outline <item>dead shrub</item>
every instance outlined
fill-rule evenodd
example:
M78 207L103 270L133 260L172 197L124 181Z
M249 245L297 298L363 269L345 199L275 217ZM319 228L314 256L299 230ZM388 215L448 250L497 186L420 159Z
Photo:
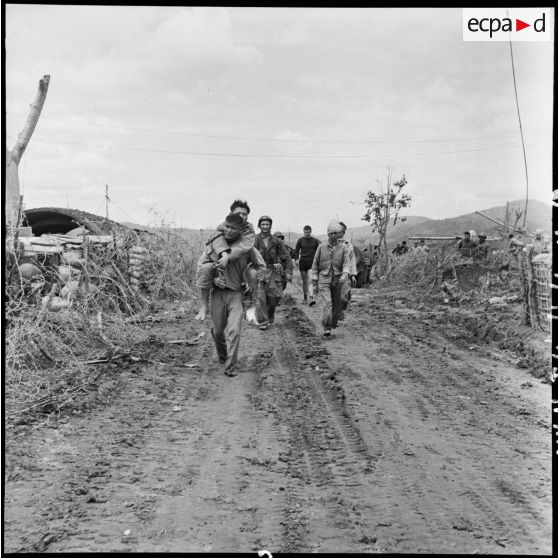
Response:
M112 242L102 245L84 244L65 256L65 262L51 258L33 263L43 271L41 279L34 278L30 285L25 285L18 268L20 262L15 257L9 272L16 278L8 285L5 312L5 415L8 421L20 419L25 416L58 411L79 396L99 376L99 368L88 362L95 359L108 360L147 340L148 332L140 326L137 317L150 311L156 299L191 295L195 279L196 264L204 245L203 238L191 238L161 221L157 227L151 227L146 233L124 228L114 231ZM143 276L141 281L133 282L130 254L133 247L143 248ZM67 275L63 273L68 262L77 265Z
M418 250L412 250L404 254L393 259L388 273L385 278L385 282L405 285L410 286L429 286L433 284L441 271L459 260L459 254L455 249L453 245L444 243L431 246L429 253Z

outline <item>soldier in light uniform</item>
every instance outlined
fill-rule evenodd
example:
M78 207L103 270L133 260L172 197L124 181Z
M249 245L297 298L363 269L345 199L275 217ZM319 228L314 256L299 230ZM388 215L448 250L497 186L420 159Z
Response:
M339 242L339 238L344 230L338 221L331 221L327 228L328 242L320 244L315 254L312 266L312 282L314 289L318 292L320 304L322 308L322 324L324 328L324 336L330 337L333 329L337 327L339 318L342 311L341 293L343 284L349 280L350 274L350 263L349 248L344 242Z
M355 287L357 283L357 274L358 272L356 262L356 258L353 245L349 240L343 239L347 229L345 224L340 221L339 223L342 228L342 232L339 237L339 241L345 244L349 248L350 272L350 281L347 281L342 284L341 293L341 312L338 320L344 320L345 316L345 311L349 309L351 297L351 286Z

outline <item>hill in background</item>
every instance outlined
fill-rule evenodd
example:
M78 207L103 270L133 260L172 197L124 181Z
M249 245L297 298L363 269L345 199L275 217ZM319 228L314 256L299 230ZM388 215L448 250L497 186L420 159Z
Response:
M475 213L468 213L457 217L438 220L417 216L408 216L404 222L398 221L397 225L388 227L388 247L392 247L398 242L405 240L412 236L462 236L464 230L473 230L477 232L484 232L489 236L497 236L498 225L482 216ZM550 205L537 200L529 200L526 225L529 232L540 228L547 234L551 234L552 228L552 209ZM358 227L349 227L346 234L346 238L351 240L356 246L363 247L371 243L376 244L379 239L379 234L371 232L371 226L366 224ZM172 231L196 245L204 244L206 239L213 233L213 229L172 228ZM505 218L506 206L499 206L480 210L484 214L503 222ZM516 209L524 210L524 200L517 200L509 203L512 225ZM290 243L293 247L301 234L293 231L291 235ZM327 234L315 235L322 241L327 240ZM523 222L521 217L519 224Z
M408 217L405 222L398 222L395 227L388 227L388 247L392 247L398 242L406 240L411 236L462 236L465 230L472 230L485 233L489 236L496 236L498 228L497 224L476 213L468 213L457 217L438 220L419 217ZM545 234L552 234L552 209L550 205L537 200L529 200L528 205L526 227L530 232L541 228ZM348 227L345 237L357 246L365 246L371 243L376 244L379 240L379 234L371 232L371 226L367 224L360 227ZM499 206L486 209L478 209L484 214L504 223L506 206ZM517 200L509 203L510 213L510 225L513 225L516 209L524 210L524 200ZM317 235L320 240L327 240L327 235ZM522 225L523 219L522 217L517 224Z

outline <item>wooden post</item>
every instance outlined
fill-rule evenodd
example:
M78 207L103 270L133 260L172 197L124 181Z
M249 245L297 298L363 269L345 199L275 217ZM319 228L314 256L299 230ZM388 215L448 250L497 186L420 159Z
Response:
M83 234L83 257L84 259L82 275L83 279L83 282L86 298L89 293L88 258L89 256L89 245L87 235L84 227Z
M18 207L17 212L17 220L13 229L13 243L14 253L17 257L18 252L17 248L18 244L19 232L19 228L22 222L23 195L20 194Z
M109 215L108 208L109 199L108 192L108 183L105 187L105 193L106 211L106 220L108 220L108 213Z
M503 229L503 244L502 249L505 255L505 261L511 266L511 261L509 257L508 250L508 243L509 245L508 239L509 231L508 233L509 217L509 202L506 202L506 210Z

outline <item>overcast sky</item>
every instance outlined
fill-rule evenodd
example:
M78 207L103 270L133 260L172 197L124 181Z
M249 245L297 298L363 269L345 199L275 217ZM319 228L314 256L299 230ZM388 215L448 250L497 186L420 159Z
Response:
M254 223L262 213L274 217L274 230L299 231L308 223L321 234L330 220L336 216L351 226L361 226L366 190L377 190L390 165L396 178L406 174L413 203L407 214L440 219L499 205L525 196L525 173L514 90L509 42L462 42L462 9L404 8L383 9L95 6L6 5L6 111L7 147L11 148L23 126L41 76L51 75L47 98L37 128L19 167L25 207L68 206L105 215L105 185L109 184L109 218L146 224L161 220L192 228L209 228L222 221L233 198L247 199ZM553 42L514 42L513 51L520 112L526 146L530 197L549 202L552 189Z

